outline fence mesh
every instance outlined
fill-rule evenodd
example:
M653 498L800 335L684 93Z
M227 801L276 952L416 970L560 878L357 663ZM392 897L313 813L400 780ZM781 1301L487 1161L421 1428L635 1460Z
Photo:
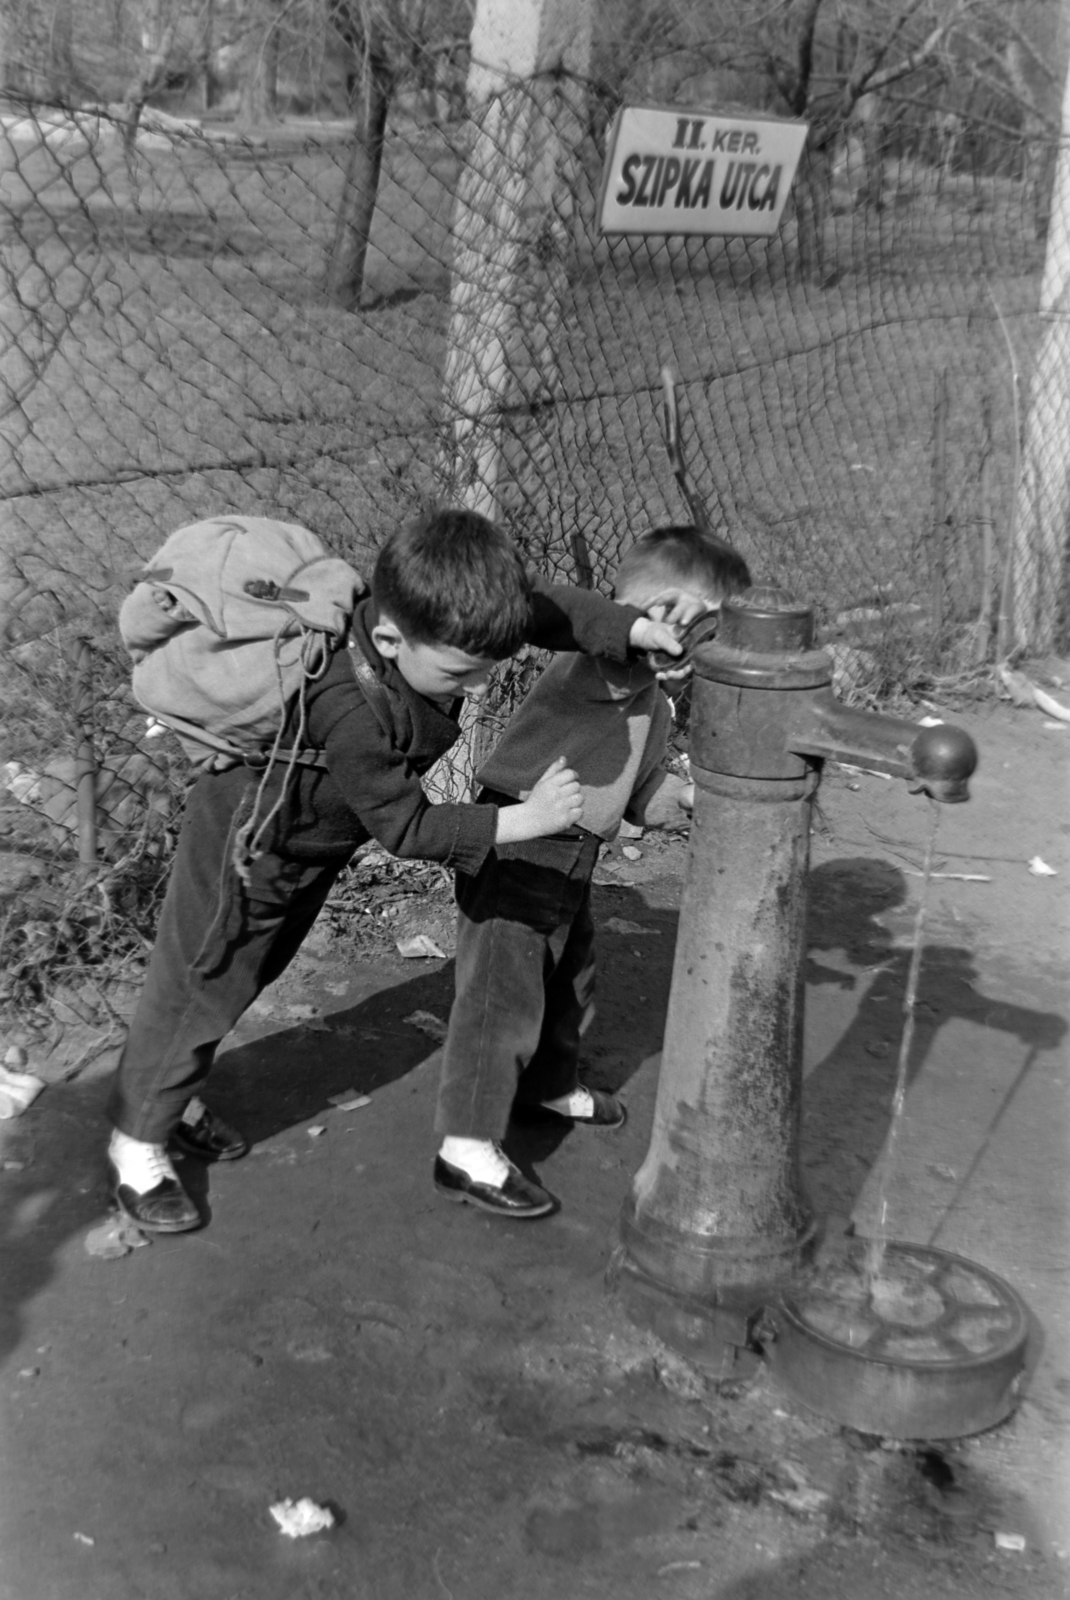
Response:
M566 75L504 85L484 103L464 99L465 53L440 51L438 87L412 89L396 65L382 80L381 152L372 121L375 57L366 49L355 115L335 104L242 132L224 114L176 117L135 100L104 106L61 92L9 94L0 111L0 600L3 614L5 902L21 933L6 992L14 995L47 944L81 962L90 936L143 946L185 772L167 739L148 741L114 631L117 607L138 566L176 526L226 510L304 522L366 572L383 537L416 511L449 498L491 509L542 571L605 587L620 549L640 530L686 516L659 434L660 369L675 372L688 472L716 527L741 548L756 575L814 603L845 689L876 701L903 684L976 670L993 659L1016 522L1033 366L1051 331L1038 311L1058 128L969 114L929 87L891 101L877 132L827 124L805 154L780 231L771 239L602 238L595 214L605 137L605 86ZM50 871L76 850L78 777L97 785L101 853L111 866L47 898ZM359 295L338 291L349 221L381 155ZM1018 569L1057 608L1065 545L1023 550ZM41 914L26 920L11 893L36 880ZM1066 468L1037 461L1031 495ZM1059 401L1050 435L1066 433Z

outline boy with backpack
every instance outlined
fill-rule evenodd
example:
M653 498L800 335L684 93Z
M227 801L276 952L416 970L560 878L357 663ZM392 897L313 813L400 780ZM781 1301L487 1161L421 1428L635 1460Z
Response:
M673 622L686 622L696 607L682 595L662 622L583 590L555 587L527 574L516 549L496 526L474 512L442 510L400 529L377 556L370 597L356 601L364 586L354 570L329 557L310 531L265 519L225 516L172 534L121 611L120 627L135 662L134 689L142 704L174 728L204 769L191 790L141 997L123 1049L108 1107L113 1127L108 1153L111 1188L119 1208L145 1230L181 1233L202 1221L170 1162L168 1145L207 1160L237 1159L247 1142L211 1112L200 1095L219 1044L260 992L288 967L354 850L371 838L400 858L437 860L475 874L492 848L558 832L580 818L579 785L561 757L552 757L516 806L430 804L419 780L458 738L462 698L481 693L494 666L526 642L548 649L599 653L623 665L632 651L679 650Z
M514 1105L605 1129L622 1126L626 1112L615 1096L579 1083L580 1039L593 1017L594 965L590 883L601 845L617 836L622 819L649 826L681 825L691 808L692 786L662 767L673 719L651 664L560 654L544 671L476 776L484 786L478 800L505 814L527 792L551 754L561 752L579 777L583 815L553 835L494 846L475 871L463 865L457 875L456 991L443 1056L436 1129L444 1138L434 1165L434 1187L445 1196L509 1218L530 1219L548 1214L555 1206L548 1192L522 1175L500 1147ZM733 548L691 526L660 528L638 539L624 554L615 577L615 602L645 610L667 592L683 588L715 611L723 599L750 586L747 564Z

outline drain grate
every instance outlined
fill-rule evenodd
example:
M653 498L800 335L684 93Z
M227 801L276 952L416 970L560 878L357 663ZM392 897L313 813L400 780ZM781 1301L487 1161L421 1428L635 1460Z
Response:
M948 1439L976 1433L1004 1419L1013 1410L1024 1365L1028 1326L1025 1307L1011 1286L978 1264L939 1249L896 1243L887 1244L874 1271L872 1246L860 1240L847 1247L837 1261L818 1267L788 1287L767 1314L766 1359L780 1387L809 1408L857 1430L899 1439Z

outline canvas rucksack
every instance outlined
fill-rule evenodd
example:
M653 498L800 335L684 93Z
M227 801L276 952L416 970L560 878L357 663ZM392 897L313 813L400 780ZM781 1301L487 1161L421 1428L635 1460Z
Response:
M136 699L151 715L174 730L195 765L217 770L269 752L279 735L289 709L307 682L318 677L348 630L356 600L366 591L360 575L346 561L330 556L316 535L304 527L256 517L226 516L178 528L158 550L119 613L120 634L134 662L132 687Z
M180 528L165 541L120 609L120 634L134 662L132 685L135 698L153 717L173 730L192 761L204 770L221 770L242 762L266 769L252 817L243 830L240 865L255 854L269 817L255 827L267 778L274 763L324 765L321 754L305 747L305 690L323 673L349 628L355 603L367 589L358 572L344 561L331 556L314 533L304 527L259 517L221 516ZM296 707L293 741L284 749L281 742L291 707Z

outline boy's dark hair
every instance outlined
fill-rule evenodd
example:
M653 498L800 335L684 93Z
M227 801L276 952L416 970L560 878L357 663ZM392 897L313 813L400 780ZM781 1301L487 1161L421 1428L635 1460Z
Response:
M666 580L702 594L727 597L750 587L752 580L746 561L736 549L715 535L703 533L693 525L672 525L655 529L639 537L625 552L617 569L615 585L618 590L638 575L663 574Z
M372 576L372 598L377 615L387 614L410 643L452 646L474 656L502 660L513 654L525 640L532 620L531 584L516 548L497 526L478 513L465 510L445 510L427 513L394 534L379 553Z

